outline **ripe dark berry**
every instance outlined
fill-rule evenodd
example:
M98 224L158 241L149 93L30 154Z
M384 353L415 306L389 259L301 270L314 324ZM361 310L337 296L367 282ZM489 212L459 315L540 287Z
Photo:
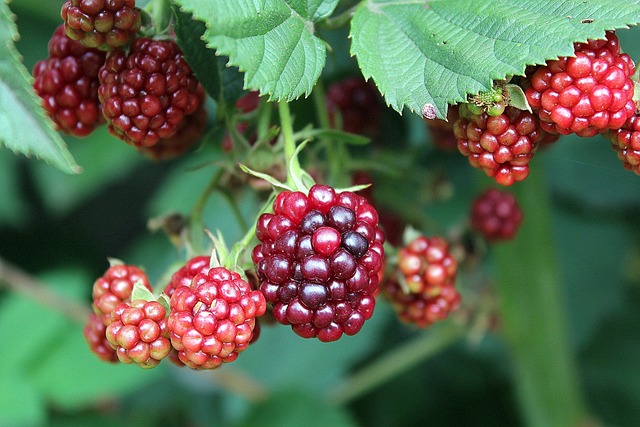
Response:
M107 54L105 65L99 71L100 85L98 89L99 98L103 105L103 113L109 125L109 131L114 135L135 146L153 146L161 139L172 137L178 130L187 116L195 112L201 104L203 97L202 88L192 72L177 44L171 40L154 40L147 38L137 38L133 42L128 53L120 49L112 51Z
M507 240L512 239L515 235L523 219L523 215L521 210L514 195L508 192L492 188L485 191L474 200L471 207L470 220L471 227L485 237L487 241Z
M575 133L580 136L589 137L610 129L619 129L634 112L635 108L633 100L634 84L630 77L635 73L635 66L628 54L621 54L618 39L614 31L608 31L604 40L590 40L586 43L575 43L575 56L549 61L546 66L539 67L530 77L530 85L525 92L528 101L533 110L539 115L542 127L546 132L564 134Z
M172 345L177 350L180 361L193 369L217 369L221 364L234 361L240 352L244 351L251 342L257 318L265 313L266 303L262 294L256 290L252 290L249 284L241 278L239 274L222 267L209 268L206 273L199 273L194 277L190 286L181 286L176 289L171 297L171 312L168 323Z
M166 309L157 301L136 300L130 303L125 302L118 305L111 315L111 322L106 329L106 337L122 363L128 364L135 363L144 368L152 368L158 365L162 359L168 356L172 348L168 338L167 317Z
M61 9L61 16L64 22L65 31L68 37L79 42L88 47L104 50L109 50L126 45L139 30L141 26L141 17L140 12L135 6L135 0L66 0Z
M463 155L467 156L470 164L474 167L482 170L499 184L509 186L516 182L524 180L529 174L529 161L533 156L544 134L539 125L539 120L531 113L511 107L507 107L502 115L490 116L485 113L478 115L471 113L464 104L459 107L460 117L454 124L454 133L458 140L458 149Z
M612 147L621 161L624 168L640 176L640 116L636 113L629 118L622 128L612 131L608 134Z
M327 90L326 97L326 103L332 125L351 133L361 134L374 137L378 134L382 112L382 107L377 90L373 84L357 77L353 77L330 85Z
M91 313L87 321L83 330L83 334L92 352L96 354L101 360L108 362L118 362L118 357L116 351L111 346L105 335L106 329L100 316L94 313Z
M96 126L104 121L98 96L98 71L105 61L105 53L95 49L86 48L79 43L66 37L62 24L56 29L49 42L48 48L49 56L35 65L33 71L34 81L33 86L36 93L42 99L42 103L46 113L54 122L60 131L77 136L85 136L92 132Z
M445 240L439 237L429 237L421 236L399 250L397 268L391 275L389 279L382 287L382 295L389 300L402 321L422 327L426 327L440 320L447 318L449 314L459 306L460 296L455 287L455 282L457 271L457 262L449 252L448 245Z
M284 191L278 195L273 205L273 213L262 214L256 228L256 234L261 243L254 248L252 255L260 283L260 290L273 308L273 317L281 324L290 325L295 333L306 338L316 337L322 341L335 341L345 334L354 335L372 315L384 256L384 235L378 225L378 214L364 197L351 192L336 193L333 188L323 185L314 185L308 193Z
M92 307L96 315L100 316L105 326L109 326L111 313L120 303L126 302L130 302L131 295L135 283L139 282L150 291L153 291L146 273L136 266L130 265L116 264L107 269L103 276L99 277L94 283L92 293L93 303Z

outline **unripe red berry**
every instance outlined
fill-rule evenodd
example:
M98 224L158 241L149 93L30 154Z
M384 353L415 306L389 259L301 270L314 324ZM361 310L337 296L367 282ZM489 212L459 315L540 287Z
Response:
M514 195L508 192L492 188L487 190L481 194L473 201L470 216L470 221L471 227L482 235L489 241L507 240L513 238L517 232L523 218L522 212Z

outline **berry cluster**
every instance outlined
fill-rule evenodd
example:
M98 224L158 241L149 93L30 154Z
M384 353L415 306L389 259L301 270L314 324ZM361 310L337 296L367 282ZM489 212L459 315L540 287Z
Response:
M459 108L460 118L454 123L454 133L458 141L458 149L463 155L467 156L470 164L474 167L482 170L499 184L508 186L516 182L524 180L529 174L529 162L535 153L544 133L540 128L538 119L531 113L508 106L501 115L491 116L485 112L475 114L468 110L467 104L462 104Z
M420 327L426 327L436 322L447 318L450 313L457 308L460 302L460 296L455 287L455 283L457 272L457 262L449 252L448 244L443 238L419 236L407 245L399 249L397 269L393 271L389 279L382 287L382 295L391 302L400 319L407 323L414 324Z
M521 210L514 195L508 192L492 188L485 191L474 200L471 207L470 222L472 229L478 232L488 241L507 240L511 239L515 236L522 221L523 215Z
M341 128L347 132L372 136L377 136L379 128L379 123L382 113L382 106L375 86L371 82L355 77L331 84L327 89L326 98L326 103L332 125Z
M98 97L98 72L105 60L105 53L96 49L88 48L66 36L62 24L53 33L48 45L48 57L36 63L33 70L34 81L33 86L36 93L41 98L44 109L60 131L77 136L87 136L100 122L104 121L101 112L101 107Z
M379 278L378 274L382 267L384 254L383 244L384 236L378 225L377 211L362 197L351 192L336 193L332 187L315 184L307 194L300 192L282 191L277 197L273 205L273 213L265 213L259 218L256 230L257 237L261 243L254 248L252 256L260 282L260 289L267 301L273 308L273 316L279 323L291 326L295 333L306 338L316 337L322 341L335 341L344 334L352 335L358 332L373 313Z
M611 131L609 135L612 147L621 161L624 168L631 171L637 175L640 175L640 116L634 113L621 128L615 131Z
M580 136L589 137L610 129L619 129L636 110L633 100L634 84L630 77L635 73L635 65L629 56L620 52L618 39L614 32L608 31L604 40L590 40L586 43L576 43L574 57L562 57L536 69L529 79L530 85L525 92L529 104L540 117L542 127L546 132L564 134L575 133Z

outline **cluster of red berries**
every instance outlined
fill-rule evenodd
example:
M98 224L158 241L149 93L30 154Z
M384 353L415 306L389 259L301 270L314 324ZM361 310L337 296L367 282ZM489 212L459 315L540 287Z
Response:
M140 11L136 8L134 0L67 0L62 7L61 14L64 23L57 28L49 43L49 56L34 66L34 90L42 99L44 109L60 131L77 136L87 136L97 126L106 121L111 134L134 146L143 153L154 159L167 159L183 153L197 142L204 132L207 116L204 106L205 93L186 62L175 40L159 40L138 36L141 25Z
M529 162L541 145L547 145L557 140L560 135L573 134L583 137L603 134L611 139L612 145L626 168L637 173L640 156L640 144L632 142L637 113L633 98L635 82L631 78L635 71L635 65L627 54L621 53L618 37L610 30L602 40L590 40L585 43L575 43L573 56L548 61L545 65L530 68L522 84L527 101L533 113L500 104L498 109L488 107L484 109L473 103L450 107L450 111L453 116L453 133L457 141L458 150L467 157L471 165L482 170L499 184L507 186L525 179L529 173ZM447 132L447 126L429 119L429 127L436 145L446 143L442 133Z
M382 105L376 88L371 81L366 81L359 77L353 77L333 83L328 88L326 94L326 104L332 126L342 129L347 132L374 137L379 133L379 122L382 115Z
M117 264L110 267L93 285L93 313L88 320L83 333L92 351L103 360L112 362L119 361L126 364L134 363L144 368L153 368L169 355L174 364L189 366L194 369L214 369L224 363L233 361L255 339L256 318L264 314L267 306L264 297L259 291L251 289L250 285L237 273L222 267L210 267L208 257L199 256L191 259L181 268L173 274L171 280L158 300L133 299L135 285L145 287L150 296L152 289L145 273L136 266Z

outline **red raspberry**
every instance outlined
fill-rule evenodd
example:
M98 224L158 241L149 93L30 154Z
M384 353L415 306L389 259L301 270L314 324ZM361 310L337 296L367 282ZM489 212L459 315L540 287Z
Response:
M640 117L637 113L630 117L620 130L611 131L609 135L611 141L612 147L616 152L623 165L624 168L640 176Z
M376 87L370 81L366 81L359 77L354 77L329 85L326 95L326 103L332 125L337 127L341 125L342 129L347 132L366 135L374 137L378 134L382 109L382 105L379 98ZM336 117L339 113L340 118Z
M206 273L198 273L193 279L190 287L182 286L176 288L171 298L171 312L168 322L171 340L181 362L194 369L217 369L221 364L234 361L240 352L245 350L252 339L257 317L263 315L266 309L266 303L260 291L252 290L249 284L241 278L239 274L222 267L210 268Z
M91 313L87 321L83 330L83 334L92 351L102 360L108 362L118 362L118 357L116 351L111 346L105 335L106 328L100 316L93 313Z
M200 273L207 273L210 268L211 259L207 256L195 256L187 261L184 266L183 266L173 274L169 283L165 287L163 291L167 296L171 297L176 289L183 286L189 287L194 277Z
M459 119L458 109L458 105L452 105L448 107L447 120L435 119L427 119L425 116L424 120L427 124L428 130L431 136L431 139L435 147L444 151L453 151L457 149L457 139L453 130L454 123Z
M153 291L145 272L133 265L126 265L118 264L110 267L105 274L96 280L93 286L92 294L93 300L93 310L102 320L105 326L109 326L111 313L120 303L126 302L130 302L131 294L135 283L139 282L150 291Z
M422 327L426 327L440 320L444 319L459 306L460 296L455 288L455 282L457 271L457 262L450 253L447 242L440 237L430 237L420 236L398 251L398 266L382 289L383 296L390 301L402 321Z
M295 333L306 338L316 337L322 341L335 341L345 334L354 335L373 314L379 279L378 274L382 267L384 255L384 235L378 224L378 214L365 198L350 192L336 193L333 188L323 185L314 185L308 193L284 191L278 195L273 205L273 212L260 215L255 233L261 243L254 248L252 256L260 282L260 290L273 308L273 316L281 324L290 325Z
M459 107L460 118L454 123L454 133L458 141L458 149L463 155L467 156L470 164L474 167L482 170L499 184L509 186L516 182L524 180L529 174L529 161L533 156L544 134L539 127L539 120L531 113L511 107L507 107L502 115L490 116L486 113L473 114L467 108L465 103Z
M99 71L100 85L98 89L99 98L103 105L103 113L109 124L109 129L112 134L135 146L151 146L157 143L159 139L172 137L177 131L187 115L194 113L200 105L203 98L203 89L193 74L178 45L173 40L154 40L147 38L137 38L132 43L128 54L120 49L112 51L107 54L105 65Z
M590 40L586 43L575 43L575 57L563 57L548 62L546 66L539 67L530 78L530 85L525 92L528 101L533 110L539 115L543 129L547 132L565 134L574 133L583 137L593 136L608 129L619 129L634 112L635 106L633 102L634 84L630 77L634 74L635 66L628 54L621 54L618 39L614 31L608 31L604 40Z
M152 368L158 365L162 359L168 356L172 348L168 337L169 333L167 326L167 316L166 309L157 301L136 300L130 303L120 303L111 314L111 322L106 329L106 337L122 363L128 364L135 363L144 368Z
M153 160L167 160L175 158L183 154L195 145L203 137L207 122L207 111L202 103L194 113L186 116L183 122L173 136L167 138L159 139L155 145L149 146L139 146L135 148L147 157Z
M54 32L49 42L48 47L49 56L45 59L36 63L33 70L34 81L33 86L37 95L41 97L43 106L47 114L54 122L59 130L75 136L85 136L92 132L96 125L103 122L100 103L98 99L98 71L105 61L105 53L94 49L87 48L67 37L61 24Z
M471 227L485 237L487 241L507 240L511 239L515 236L523 218L523 214L514 195L508 192L492 188L487 190L481 194L473 201L471 209L470 218Z
M139 30L142 22L140 12L135 6L135 0L66 0L61 9L61 16L64 22L65 32L71 39L79 41L87 47L109 50L126 45Z

